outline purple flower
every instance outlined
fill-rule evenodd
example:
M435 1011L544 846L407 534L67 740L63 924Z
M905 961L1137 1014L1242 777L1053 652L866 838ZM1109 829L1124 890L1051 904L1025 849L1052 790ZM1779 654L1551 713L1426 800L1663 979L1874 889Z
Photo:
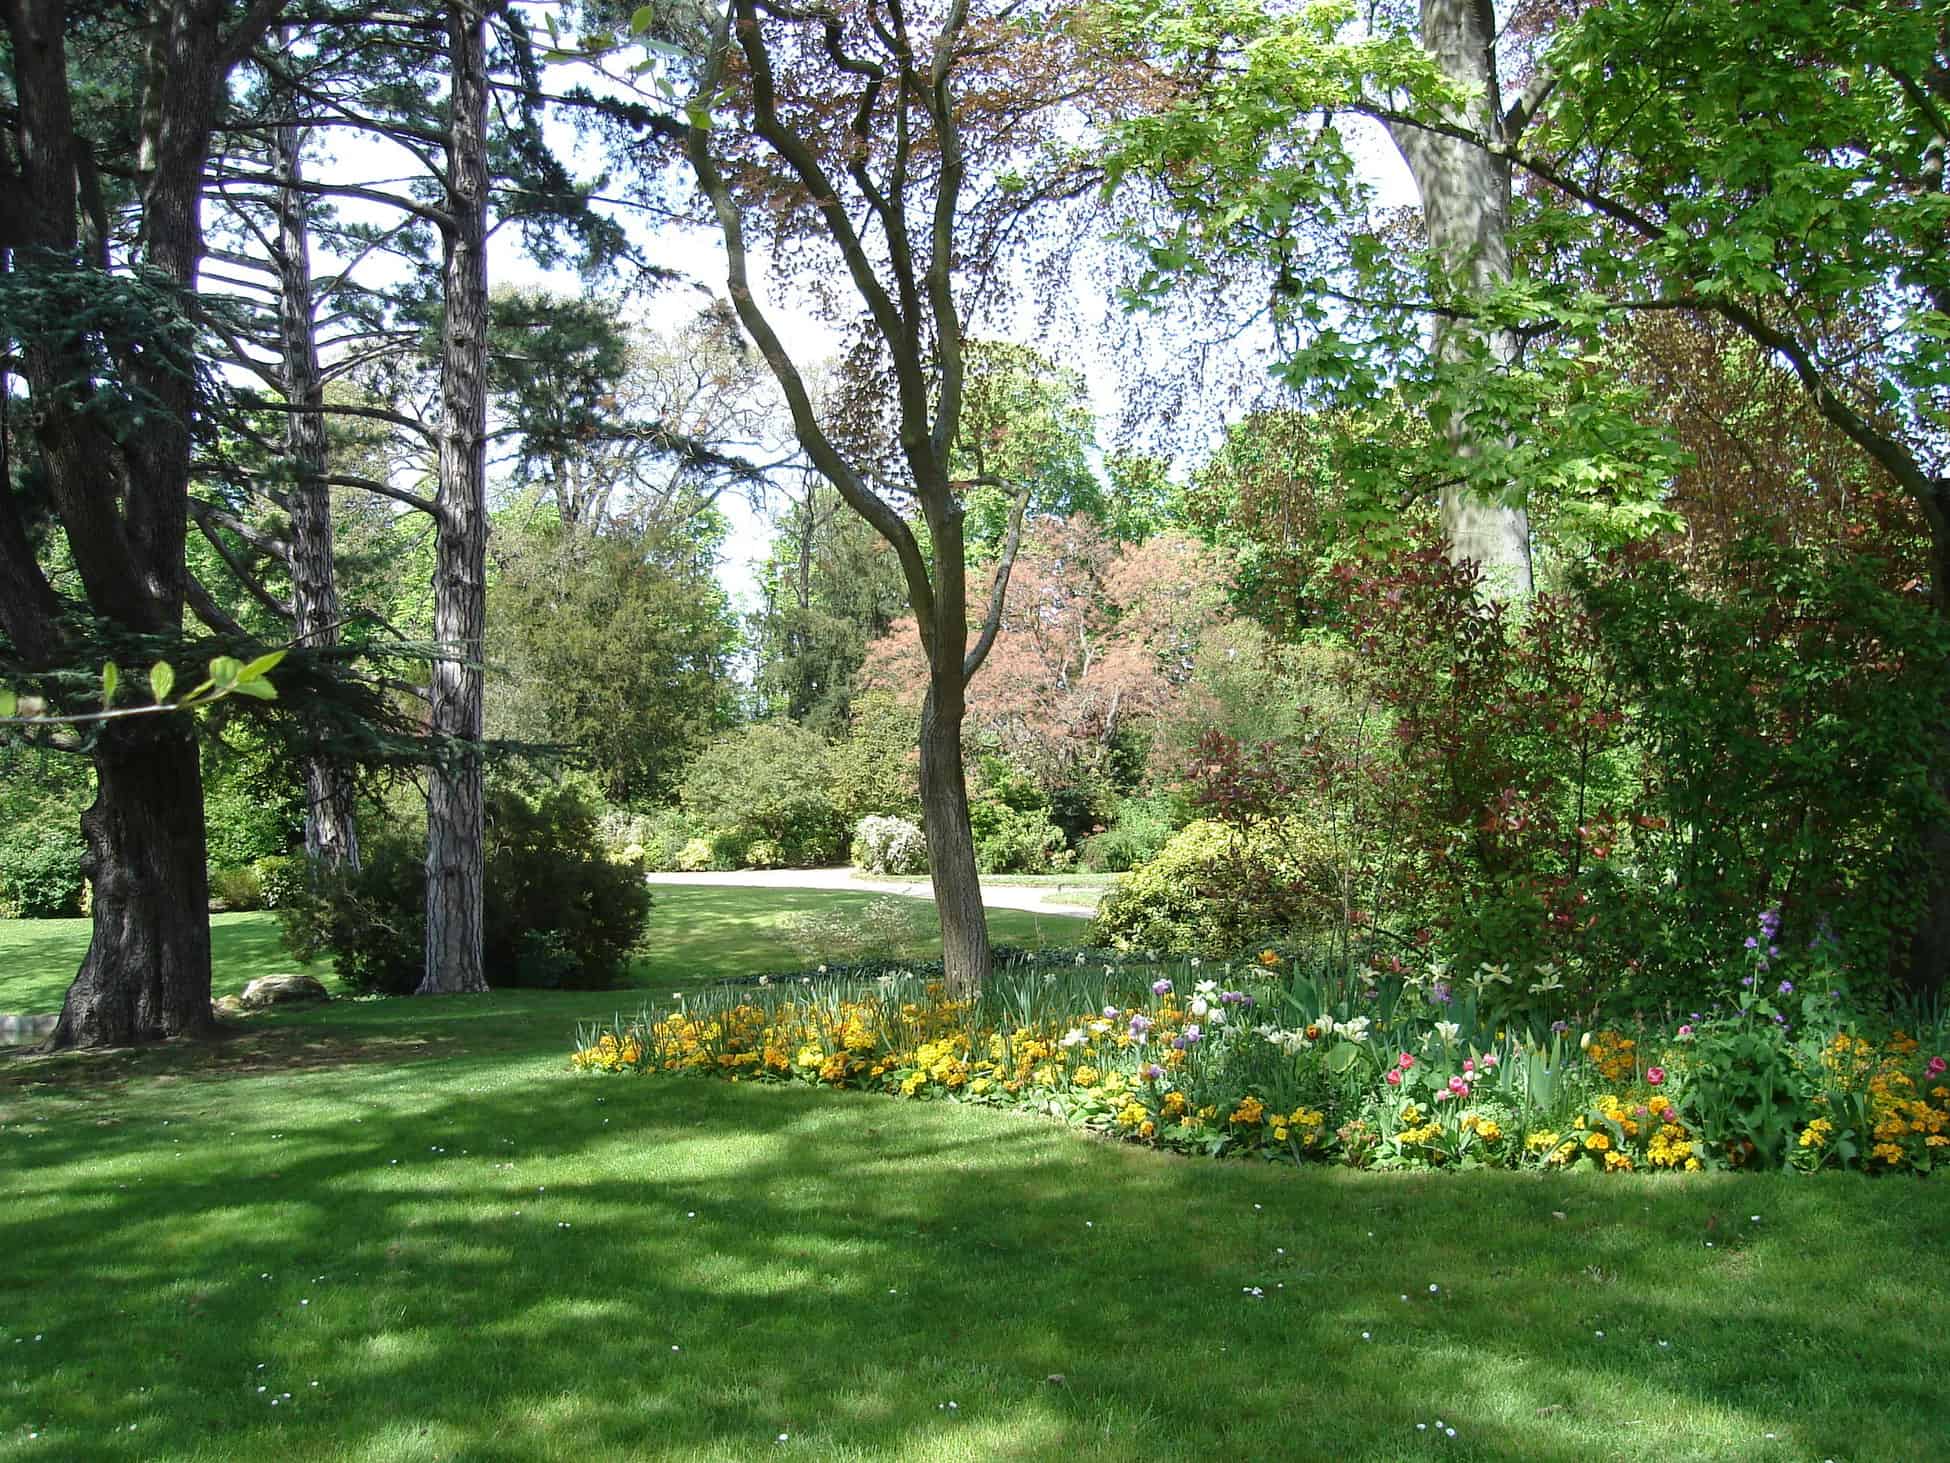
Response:
M1787 1018L1782 1014L1776 1013L1773 1019L1777 1025L1786 1026L1787 1022Z
M1188 1044L1186 1037L1182 1035L1172 1038L1170 1045L1174 1049L1180 1051L1185 1050Z
M1793 982L1784 979L1779 984L1777 988L1779 994L1783 996L1791 995L1794 990Z
M1135 1038L1141 1037L1150 1030L1153 1024L1151 1019L1140 1013L1132 1015L1129 1022L1129 1034Z
M1744 947L1749 950L1754 950L1758 948L1759 941L1753 936L1748 936L1744 942Z
M1173 989L1173 983L1168 978L1161 978L1153 983L1152 988L1154 995L1162 996L1171 993Z
M1188 1046L1196 1043L1202 1039L1202 1028L1196 1024L1189 1024L1184 1029L1182 1040Z
M1762 912L1759 918L1760 927L1768 939L1772 940L1778 933L1780 922L1780 916L1778 908L1771 908Z
M1451 1002L1452 996L1452 990L1448 983L1441 981L1437 981L1431 984L1428 999L1431 1004L1445 1005Z
M1753 975L1749 975L1742 978L1741 983L1743 987L1751 988L1754 983Z
M1568 1022L1561 1020L1552 1022L1550 1030L1555 1033L1560 1034L1567 1034L1570 1028Z
M1159 1065L1154 1063L1146 1065L1140 1069L1140 1074L1145 1080L1155 1081L1163 1077L1166 1069Z
M1781 953L1778 945L1770 944L1768 948L1768 954L1770 959L1778 959Z

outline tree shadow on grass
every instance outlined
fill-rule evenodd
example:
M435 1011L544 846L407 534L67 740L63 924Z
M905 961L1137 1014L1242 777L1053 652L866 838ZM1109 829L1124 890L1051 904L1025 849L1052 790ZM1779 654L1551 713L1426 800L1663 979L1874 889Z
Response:
M1887 1299L1941 1312L1949 1244L1942 1206L1915 1186L1878 1186L1875 1204L1833 1207L1833 1190L1744 1179L1663 1185L1488 1174L1433 1180L1189 1161L1078 1140L1058 1125L866 1096L667 1079L571 1079L540 1063L468 1053L437 1062L277 1076L225 1071L126 1095L110 1126L2 1133L9 1255L0 1315L48 1336L33 1353L0 1334L0 1411L94 1457L738 1457L777 1452L780 1433L814 1456L913 1458L1418 1456L1434 1416L1462 1433L1443 1457L1726 1457L1776 1431L1794 1456L1923 1457L1934 1443L1940 1358L1929 1326L1890 1326ZM1872 1285L1824 1301L1822 1271ZM1901 1264L1863 1269L1862 1255L1901 1243Z

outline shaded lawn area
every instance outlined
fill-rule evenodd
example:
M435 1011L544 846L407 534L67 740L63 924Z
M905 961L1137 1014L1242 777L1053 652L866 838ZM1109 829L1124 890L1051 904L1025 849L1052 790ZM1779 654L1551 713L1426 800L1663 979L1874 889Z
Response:
M80 919L0 920L0 1014L58 1013L90 940L91 921ZM275 916L269 913L229 913L210 916L214 997L240 992L250 981L265 975L302 970L284 949Z
M1366 1174L1186 1160L1092 1140L1052 1123L940 1104L691 1079L573 1077L564 1065L574 1022L606 1013L600 996L505 992L487 998L357 1003L271 1017L217 1046L78 1057L0 1057L0 1206L10 1261L0 1279L0 1457L403 1459L1030 1459L1060 1456L1421 1458L1896 1459L1938 1456L1945 1430L1942 1317L1950 1311L1950 1185L1849 1179Z
M630 982L658 998L727 978L791 969L798 963L784 932L793 914L841 909L863 911L881 895L827 891L665 887L657 889L640 956L631 961ZM90 926L86 919L63 920L0 920L0 1014L58 1012L85 950ZM213 996L235 993L258 976L304 969L282 947L275 914L261 912L212 915ZM994 942L1027 947L1077 944L1085 938L1089 922L1075 917L995 909L987 917ZM917 921L938 959L938 920L932 904L914 900ZM631 990L614 997L626 1009L643 999ZM311 969L336 989L336 979L322 962Z

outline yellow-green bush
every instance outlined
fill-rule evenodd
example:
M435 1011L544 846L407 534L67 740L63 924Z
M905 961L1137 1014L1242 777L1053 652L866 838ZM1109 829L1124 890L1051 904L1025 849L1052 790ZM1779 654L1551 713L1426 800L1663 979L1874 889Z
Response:
M1287 817L1245 834L1211 819L1193 822L1175 834L1155 858L1127 875L1103 903L1093 930L1093 942L1109 946L1180 953L1223 952L1244 948L1261 935L1326 928L1337 919L1341 901L1340 880L1330 840L1323 831L1296 818Z

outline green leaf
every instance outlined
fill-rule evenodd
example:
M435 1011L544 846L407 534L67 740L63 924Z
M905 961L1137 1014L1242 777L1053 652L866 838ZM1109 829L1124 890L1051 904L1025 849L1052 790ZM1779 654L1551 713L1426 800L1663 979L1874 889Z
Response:
M175 673L172 667L165 662L160 661L153 665L149 673L149 683L153 698L158 705L166 701L175 683Z
M18 704L17 693L10 687L0 686L0 718L10 718L16 715Z
M275 700L277 694L274 686L268 681L261 679L240 680L229 688L233 693L267 701Z
M210 681L220 690L228 690L235 687L243 669L243 662L233 657L217 657L209 662Z
M256 681L282 661L287 653L286 649L282 647L255 658L239 671L237 679L240 683Z

